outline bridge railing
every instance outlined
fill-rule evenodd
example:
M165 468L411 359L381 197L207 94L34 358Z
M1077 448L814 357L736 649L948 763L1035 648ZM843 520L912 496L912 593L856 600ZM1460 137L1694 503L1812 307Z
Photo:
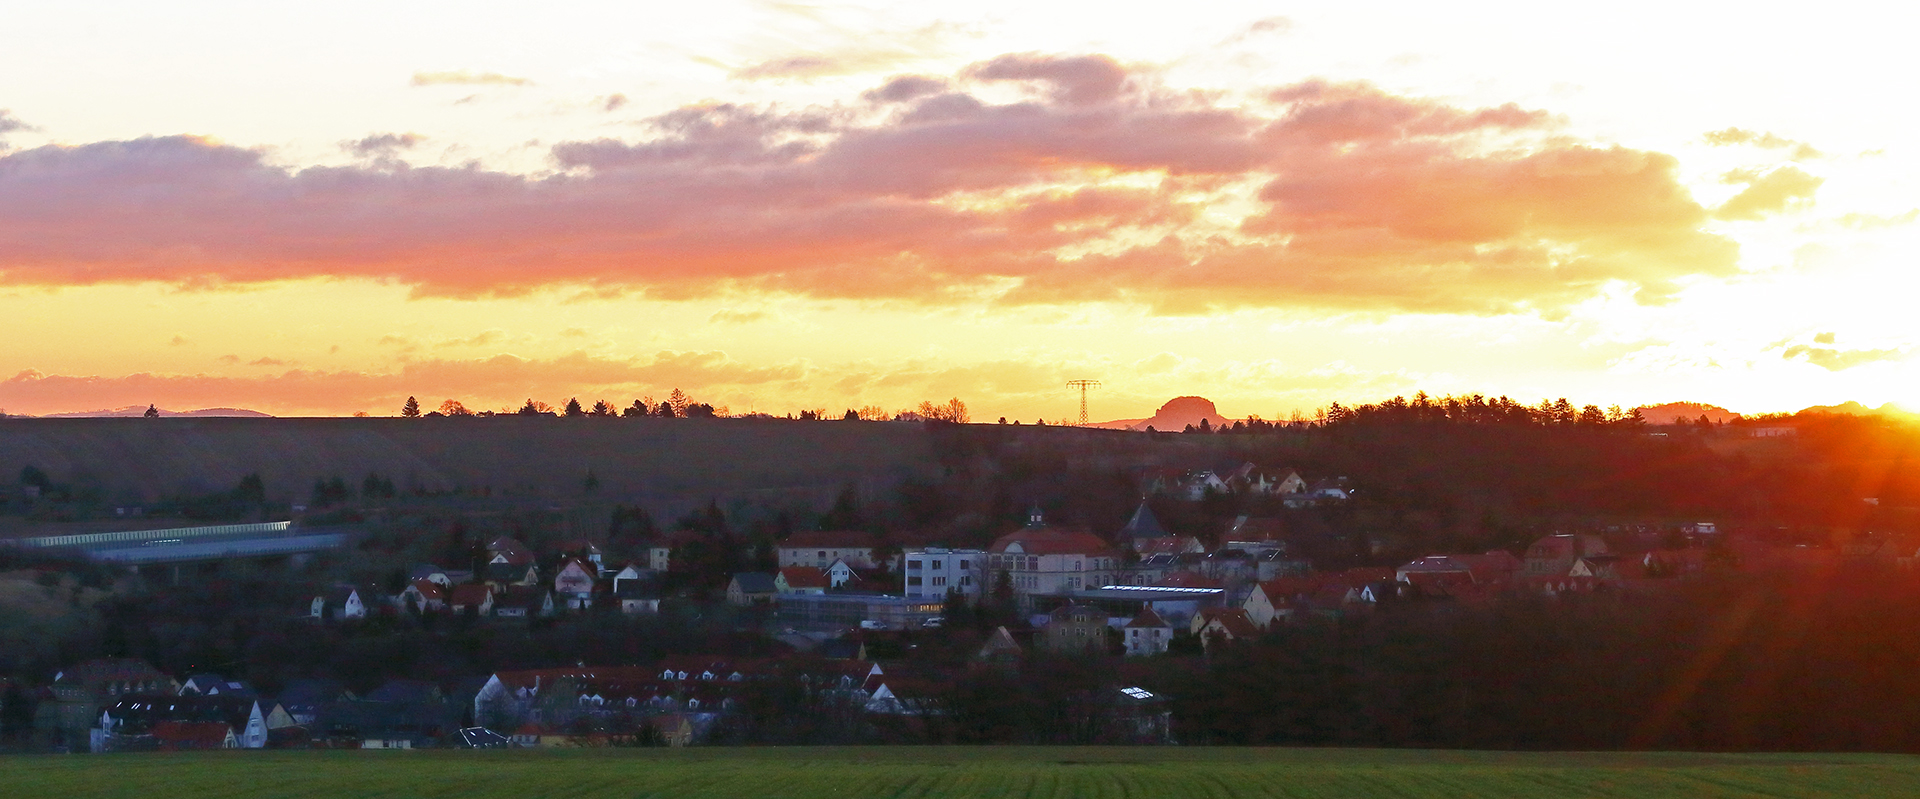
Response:
M226 535L268 535L287 532L291 526L291 521L178 528L54 536L17 539L17 544L24 547L43 548L63 547L84 548L110 544L155 540L184 539Z

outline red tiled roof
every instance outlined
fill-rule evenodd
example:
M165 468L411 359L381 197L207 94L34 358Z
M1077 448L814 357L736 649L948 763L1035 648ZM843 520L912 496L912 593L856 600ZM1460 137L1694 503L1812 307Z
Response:
M1165 627L1169 626L1162 618L1149 607L1143 607L1140 613L1128 622L1125 626L1129 628L1146 628Z
M173 721L160 721L152 726L152 735L162 749L217 749L224 747L227 736L231 733L231 727L227 723L213 721L197 722Z
M1025 528L1006 535L994 541L988 551L993 554L1004 554L1012 544L1019 544L1023 554L1044 555L1079 554L1103 556L1112 554L1111 548L1106 541L1088 532L1063 530L1049 527Z
M797 589L802 588L828 588L828 578L825 572L817 567L803 566L791 566L782 568L779 573L788 587Z
M1203 633L1208 626L1216 626L1224 630L1232 638L1258 637L1259 632L1243 608L1208 608L1201 611L1203 622L1202 628Z
M491 590L488 586L481 584L465 584L453 587L449 597L449 604L465 606L478 606L485 603L487 599L491 594Z
M424 600L445 600L445 590L438 584L426 579L413 580L412 585Z

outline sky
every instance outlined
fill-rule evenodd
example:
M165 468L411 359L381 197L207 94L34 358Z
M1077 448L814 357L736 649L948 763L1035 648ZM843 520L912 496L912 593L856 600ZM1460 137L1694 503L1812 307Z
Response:
M1206 395L1227 415L1271 418L1420 391L1629 406L1687 399L1755 414L1850 401L1920 406L1919 246L1913 9L1851 2L1782 10L1680 2L1571 6L1535 3L789 3L179 2L15 4L0 24L0 410L35 415L155 403L164 408L245 407L279 415L396 414L407 396L489 409L686 394L737 413L908 406L960 397L978 419L1066 420L1078 413L1077 378L1103 381L1088 398L1095 420L1144 417L1174 395Z

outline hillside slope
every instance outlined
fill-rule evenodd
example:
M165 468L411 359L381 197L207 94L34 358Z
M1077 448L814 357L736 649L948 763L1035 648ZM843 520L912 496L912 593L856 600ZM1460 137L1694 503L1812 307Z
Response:
M914 424L731 419L703 420L520 418L483 419L250 418L0 419L0 479L8 483L27 465L37 466L58 482L99 489L110 502L133 504L179 494L229 489L250 471L261 474L270 500L302 502L316 479L338 476L355 485L370 471L390 477L400 488L453 489L537 496L578 496L590 468L604 497L652 496L885 483L931 468L933 457L926 432Z

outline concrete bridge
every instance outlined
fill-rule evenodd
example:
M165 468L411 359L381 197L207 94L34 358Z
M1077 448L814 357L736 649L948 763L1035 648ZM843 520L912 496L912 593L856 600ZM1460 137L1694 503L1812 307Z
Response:
M348 543L354 531L347 528L300 528L287 521L68 535L18 539L11 543L26 548L74 551L91 561L133 567L206 563L238 559L265 559L296 556L338 549Z

